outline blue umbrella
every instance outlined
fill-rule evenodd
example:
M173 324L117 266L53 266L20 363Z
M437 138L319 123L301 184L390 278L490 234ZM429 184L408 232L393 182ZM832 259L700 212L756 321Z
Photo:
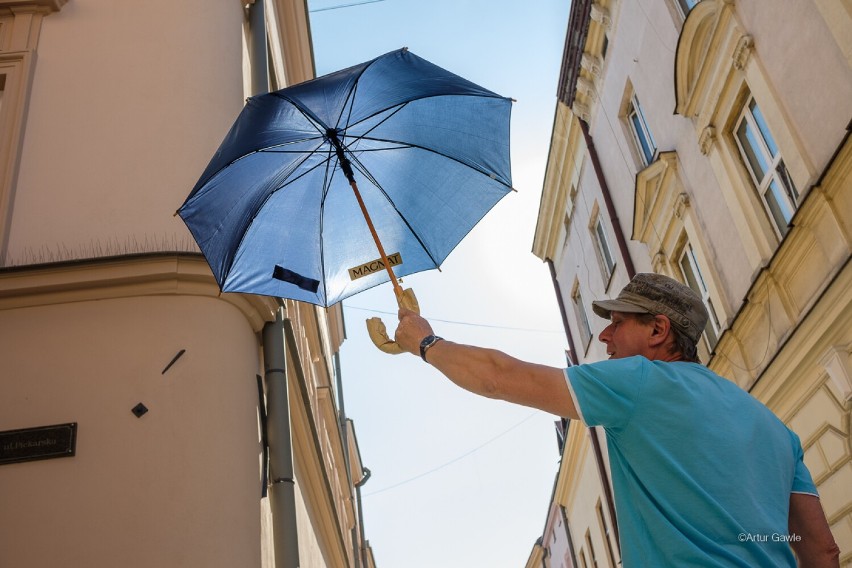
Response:
M363 63L292 87L250 98L178 213L194 236L223 292L241 292L288 298L327 307L363 290L391 280L399 300L403 295L396 278L439 266L476 223L511 189L509 150L509 123L511 100L478 86L402 49Z

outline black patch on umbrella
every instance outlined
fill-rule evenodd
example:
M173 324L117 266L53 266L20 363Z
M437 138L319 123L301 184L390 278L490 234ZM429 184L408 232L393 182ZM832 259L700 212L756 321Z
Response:
M300 288L313 293L317 292L320 282L317 280L306 277L283 267L276 265L273 272L273 278L296 285Z

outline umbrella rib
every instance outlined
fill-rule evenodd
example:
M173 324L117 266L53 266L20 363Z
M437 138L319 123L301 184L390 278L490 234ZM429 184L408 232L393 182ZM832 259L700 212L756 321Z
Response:
M318 165L325 164L325 172L323 182L323 187L320 205L320 231L319 235L320 257L320 267L322 280L323 292L325 299L325 303L328 303L328 292L326 287L325 268L324 231L324 212L326 200L335 169L330 167L332 151L329 145L326 152L326 159ZM331 169L331 173L328 172Z
M392 207L402 221L420 245L422 249L437 268L439 264L421 238L398 208L388 194L381 185L369 172L359 160L350 152L351 157L355 166L384 196L387 201Z
M466 162L447 154L425 146L389 139L360 136L352 138L374 141L379 142L397 144L404 147L420 149L445 158L462 165L487 176L495 181L508 188L513 190L512 186L505 183L496 177L496 174L487 171L473 164ZM399 148L389 148L384 150L393 150ZM362 150L358 152L364 152L368 150Z
M408 100L406 102L399 104L394 110L364 133L360 135L351 137L357 140L366 138L370 133L383 124L408 105ZM353 126L360 124L369 119L382 113L374 113L373 115L353 124L347 124L347 130ZM382 112L389 110L385 109Z
M322 165L322 161L316 165L308 169L292 179L288 179L291 174L312 155L318 152L322 148L318 148L308 154L297 164L293 165L281 184L269 193L259 207L257 207L255 213L251 218L243 229L240 241L234 249L234 255L229 261L227 270L223 273L229 274L236 259L236 251L240 250L250 228L253 224L266 202L278 191L309 173Z
M280 150L277 148L282 148L296 144L318 140L322 140L323 136L311 136L303 138L269 146L264 147L254 151L257 152L264 152L287 153L300 153L305 151L303 150Z
M270 94L290 103L292 105L316 128L319 134L323 136L325 135L326 128L323 122L307 108L300 104L296 100L284 95L279 91L270 93Z
M435 93L411 98L396 104L400 108L414 102L432 98L447 97L464 97L493 99L514 100L507 97L503 97L495 94L458 93ZM360 124L392 108L392 105L379 110L368 116L362 118L356 122L346 125L347 129Z

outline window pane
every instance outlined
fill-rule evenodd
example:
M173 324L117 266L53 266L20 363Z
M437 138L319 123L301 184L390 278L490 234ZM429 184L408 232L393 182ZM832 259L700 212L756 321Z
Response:
M652 149L652 153L656 148L656 144L651 133L645 116L641 106L638 100L634 96L635 105L638 113L641 118L642 123L644 132L647 136L649 144Z
M773 158L778 152L777 146L769 130L761 111L753 99L749 107L762 136L770 153Z
M709 315L708 321L705 327L705 332L711 349L715 346L718 341L718 337L717 330L721 328L712 302L708 297L707 304Z
M631 119L634 131L646 164L650 163L653 157L653 151L651 145L645 135L642 125L640 116L638 113L634 113L631 117Z
M714 348L718 340L718 332L720 327L716 313L705 282L693 250L691 244L687 243L683 253L680 258L679 264L686 283L692 289L701 297L709 316L704 331L706 340L710 350Z
M634 135L645 165L650 164L653 159L656 148L655 142L646 121L640 103L634 94L628 109L628 119Z
M701 295L703 291L700 286L688 258L687 254L684 254L681 258L680 263L681 269L689 287Z
M747 120L743 119L737 131L737 137L739 140L746 158L757 181L758 185L762 184L768 168L762 150L758 144L753 128L749 124Z
M602 223L598 220L595 227L596 238L603 262L605 266L607 277L611 275L614 267L614 262L608 244Z
M688 14L691 9L697 4L699 0L679 0L682 9L684 14Z
M792 203L797 205L799 196L798 192L787 170L783 160L781 159L776 167L776 171L781 182L786 190L789 197Z
M777 227L782 235L786 234L789 222L792 218L793 211L788 203L777 179L773 177L773 179L764 195L765 200L769 209L771 215Z
M583 303L583 299L578 289L572 296L576 316L578 320L578 326L580 331L581 339L584 349L588 347L591 337L591 330Z

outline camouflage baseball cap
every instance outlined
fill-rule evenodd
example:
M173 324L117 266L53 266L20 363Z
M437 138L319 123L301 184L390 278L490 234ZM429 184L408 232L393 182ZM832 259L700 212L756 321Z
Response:
M709 316L700 296L689 287L669 277L653 273L639 273L623 288L616 299L592 301L592 306L595 313L602 318L609 319L612 311L631 313L647 313L667 316L673 325L696 343L706 325Z

